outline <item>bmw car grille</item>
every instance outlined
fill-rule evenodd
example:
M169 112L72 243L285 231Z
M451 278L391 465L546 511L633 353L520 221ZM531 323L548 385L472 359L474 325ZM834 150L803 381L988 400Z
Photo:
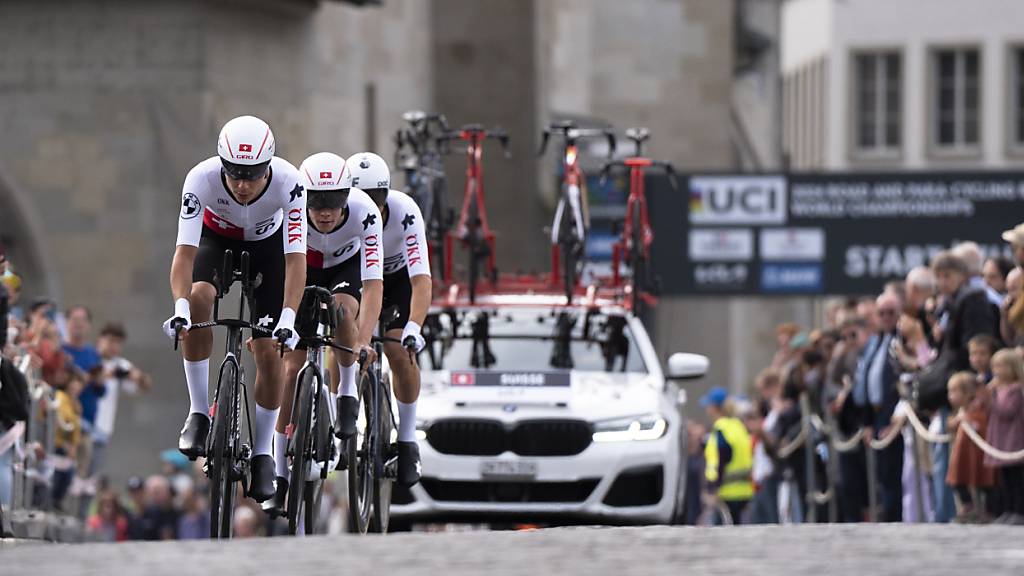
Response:
M508 427L496 420L449 419L433 423L427 431L427 440L434 449L441 453L449 455L496 456L507 451L523 456L567 456L579 454L589 446L592 440L592 429L589 423L577 420L532 420L519 422Z

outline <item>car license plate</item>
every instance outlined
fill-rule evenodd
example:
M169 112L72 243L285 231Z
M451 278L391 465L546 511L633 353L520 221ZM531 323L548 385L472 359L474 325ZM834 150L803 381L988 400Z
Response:
M485 461L481 463L481 473L485 478L504 479L532 479L536 477L537 473L537 463L528 461Z

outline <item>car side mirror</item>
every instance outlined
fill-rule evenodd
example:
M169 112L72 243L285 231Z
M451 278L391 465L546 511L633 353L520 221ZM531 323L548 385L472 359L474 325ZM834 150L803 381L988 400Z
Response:
M710 363L709 359L705 356L697 354L687 353L676 353L671 355L668 361L666 378L669 380L689 380L702 378L707 373Z

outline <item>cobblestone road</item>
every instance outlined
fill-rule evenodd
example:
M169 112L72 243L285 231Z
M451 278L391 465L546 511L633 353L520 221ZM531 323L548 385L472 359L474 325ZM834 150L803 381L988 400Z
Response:
M135 543L111 545L27 545L0 549L0 574L5 575L193 575L403 574L459 576L468 575L558 574L596 576L605 574L771 576L775 575L940 576L1024 575L1024 529L1001 527L863 525L857 526L750 527L708 529L664 527L602 529L594 528L557 529L526 532L419 533L364 537L281 538L226 542Z

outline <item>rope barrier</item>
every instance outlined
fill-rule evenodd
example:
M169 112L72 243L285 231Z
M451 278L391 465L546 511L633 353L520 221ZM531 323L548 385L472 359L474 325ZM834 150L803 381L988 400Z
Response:
M809 427L803 426L797 436L788 444L780 448L777 452L779 458L784 459L788 458L796 452L801 447L805 444L810 432Z
M995 448L982 438L969 422L963 421L960 425L961 427L976 446L992 457L999 460L1009 462L1013 461L1024 460L1024 450L1013 452L1008 452Z
M919 437L929 443L938 444L950 443L954 437L950 434L937 434L933 433L922 423L914 410L911 409L906 411L906 415L910 423Z
M895 440L900 434L902 432L903 426L891 426L888 434L882 438L869 440L868 444L873 450L880 451L887 449Z

